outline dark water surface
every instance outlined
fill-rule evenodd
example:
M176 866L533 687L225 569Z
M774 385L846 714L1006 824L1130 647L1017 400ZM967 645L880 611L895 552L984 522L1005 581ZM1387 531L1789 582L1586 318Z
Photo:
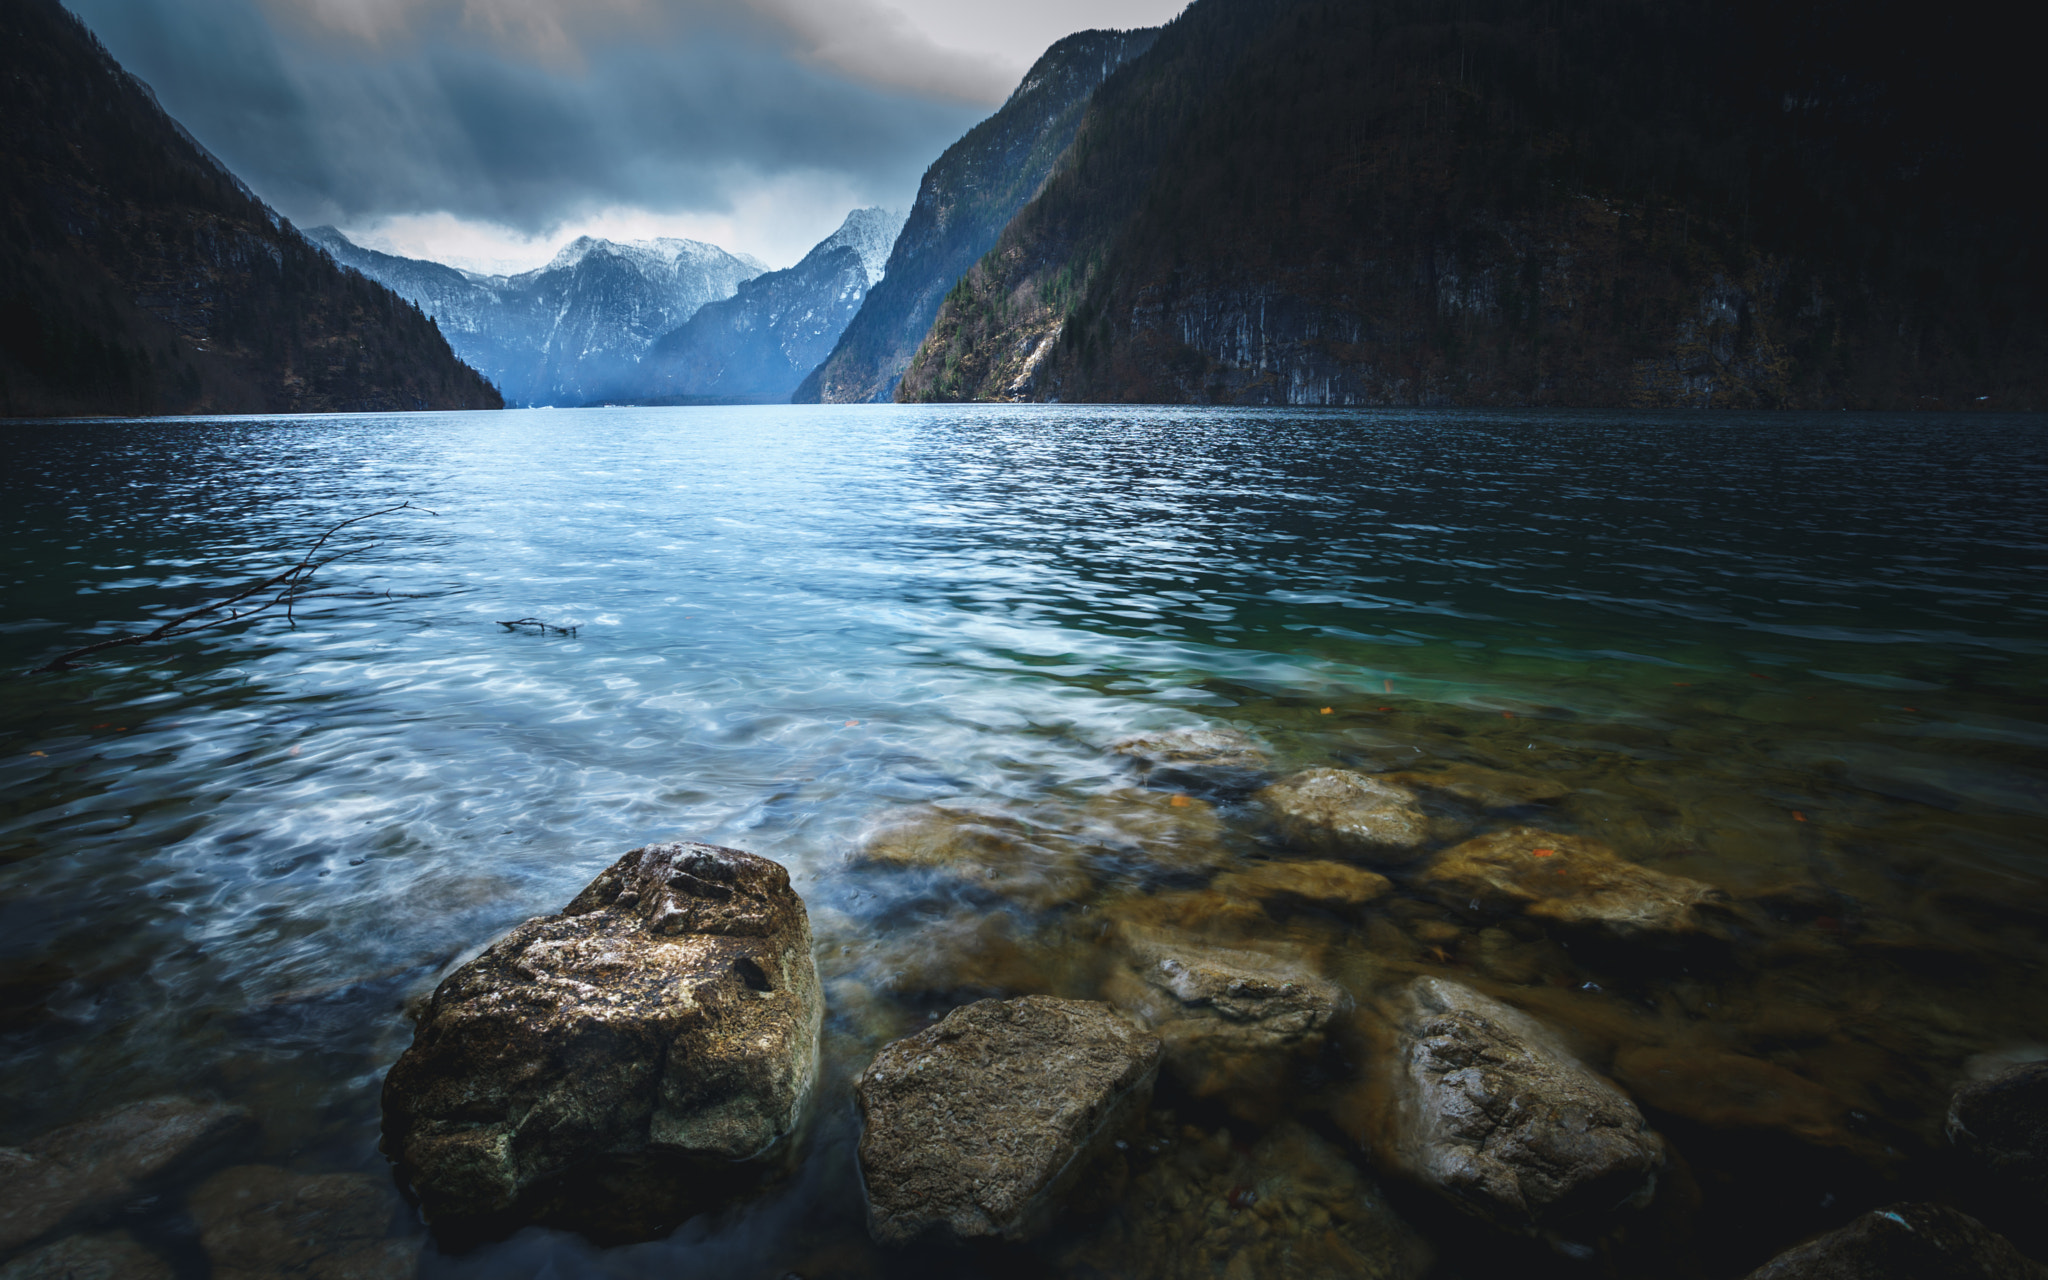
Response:
M460 1258L425 1249L424 1276L881 1275L931 1265L1037 1274L1224 1275L1245 1267L1233 1200L1090 1220L1030 1254L887 1259L864 1243L849 1081L879 1046L966 998L1037 991L1097 995L1099 919L1219 893L1103 862L1080 897L1052 904L848 866L866 830L910 804L1044 816L1140 784L1107 744L1138 731L1227 724L1262 741L1278 772L1325 763L1372 771L1479 764L1566 784L1571 794L1513 820L1597 837L1629 859L1724 888L1749 914L1734 956L1700 972L1570 951L1404 889L1354 914L1274 913L1273 936L1312 944L1362 1007L1419 972L1455 976L1546 1018L1638 1095L1685 1165L1659 1228L1597 1266L1632 1274L1738 1275L1790 1241L1889 1199L1941 1194L1941 1115L1956 1080L2047 1041L2048 433L2040 419L860 407L571 411L2 425L0 707L0 1145L137 1097L205 1091L251 1108L262 1124L224 1163L377 1174L378 1086L411 1034L404 1006L498 931L559 906L627 848L680 837L745 848L786 863L810 906L828 998L825 1083L798 1173L760 1198L652 1243L611 1250L539 1229ZM301 613L42 677L19 674L66 647L192 607L292 560L322 526L407 497L433 510L370 521L377 546L324 572L338 593ZM1161 1089L1156 1142L1231 1160L1356 1158L1344 1036L1278 1096L1229 1105ZM1623 1069L1643 1061L1765 1062L1814 1086L1796 1099L1720 1096L1715 1078L1661 1087ZM173 1187L120 1219L193 1277L207 1266ZM1494 1247L1390 1187L1452 1275L1487 1270ZM1232 865L1288 856L1255 804L1221 798ZM572 637L508 632L494 621L531 616L578 629ZM389 1189L394 1233L425 1237ZM1180 1174L1135 1167L1139 1190Z

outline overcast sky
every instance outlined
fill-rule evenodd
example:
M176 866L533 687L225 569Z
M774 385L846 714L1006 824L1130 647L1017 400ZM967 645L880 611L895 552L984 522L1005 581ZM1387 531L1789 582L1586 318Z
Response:
M574 235L693 237L788 266L858 205L907 206L926 165L1004 99L1045 46L1076 29L1157 25L1175 15L1186 0L65 0L127 68L151 83L165 107L271 204L303 227L331 222L369 246L483 269L516 270L541 264Z

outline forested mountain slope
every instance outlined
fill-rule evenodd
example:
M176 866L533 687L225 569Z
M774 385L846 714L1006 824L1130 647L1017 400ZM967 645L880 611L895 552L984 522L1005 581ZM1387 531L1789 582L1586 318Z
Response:
M54 0L0 1L0 224L0 413L11 415L269 412L501 407L497 391L455 357L429 318L385 288L335 264L253 195L162 110L147 87L121 69L84 27Z
M989 247L1020 207L1033 195L1071 141L1089 97L1112 71L1151 46L1156 30L1082 32L1055 43L1037 61L1003 107L949 148L925 174L913 206L889 257L884 279L871 291L826 360L805 379L793 398L801 403L887 401L949 288Z
M2043 160L2043 114L2028 100L2019 46L1999 39L1981 4L1940 10L1826 0L1371 0L1196 0L1152 49L1099 90L1060 170L950 295L898 392L900 398L1282 403L1980 407L2048 407L2048 270L2016 185Z

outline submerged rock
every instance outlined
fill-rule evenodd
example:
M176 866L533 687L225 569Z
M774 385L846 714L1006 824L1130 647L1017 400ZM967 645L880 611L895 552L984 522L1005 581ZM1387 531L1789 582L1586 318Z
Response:
M148 1250L125 1231L70 1236L15 1259L0 1268L0 1280L174 1280L176 1273L166 1260Z
M1848 1105L1831 1090L1768 1061L1746 1055L1682 1045L1634 1047L1616 1055L1612 1071L1644 1104L1716 1128L1759 1128L1781 1130L1810 1143L1847 1147L1857 1143L1846 1127Z
M1231 789L1253 787L1269 767L1269 756L1246 734L1225 726L1180 729L1129 737L1111 744L1109 751L1136 760L1151 782Z
M1074 1240L1060 1257L1068 1274L1149 1277L1159 1280L1213 1280L1217 1276L1280 1280L1317 1280L1337 1276L1384 1280L1417 1280L1429 1272L1433 1256L1427 1243L1398 1217L1377 1188L1339 1150L1296 1122L1282 1121L1248 1150L1235 1143L1229 1129L1207 1134L1191 1126L1174 1127L1157 1111L1141 1146L1156 1159L1134 1178L1128 1194L1101 1227Z
M1617 938L1698 934L1711 931L1700 908L1725 904L1728 896L1710 885L1629 863L1596 841L1527 827L1516 827L1471 839L1442 852L1423 867L1417 880L1453 906L1476 904L1492 910L1518 910L1535 919L1562 925L1588 927Z
M1290 776L1259 792L1258 799L1271 811L1284 839L1293 845L1330 856L1381 864L1402 864L1418 859L1430 837L1430 823L1412 791L1366 775L1334 768L1314 768Z
M388 1237L395 1203L388 1180L348 1173L301 1175L272 1166L250 1165L224 1170L199 1187L188 1202L216 1280L266 1280L271 1277L303 1276L313 1280L402 1280L416 1271L420 1242Z
M1379 1161L1502 1229L1523 1234L1598 1232L1617 1211L1647 1205L1665 1161L1664 1143L1625 1094L1578 1062L1548 1029L1526 1014L1454 982L1424 976L1410 984L1398 1014L1400 1045L1386 1060L1391 1094L1373 1147Z
M1121 961L1103 985L1106 998L1150 1027L1164 1043L1168 1068L1196 1096L1223 1096L1226 1102L1256 1109L1267 1104L1296 1057L1322 1045L1331 1019L1351 1005L1345 990L1315 973L1306 954L1275 944L1261 951L1206 945L1168 931L1125 926L1117 931Z
M1542 779L1464 763L1452 763L1421 771L1403 771L1380 775L1384 781L1408 788L1425 788L1445 793L1474 806L1485 809L1515 808L1559 799L1570 794L1570 787L1554 779Z
M1386 877L1348 864L1322 860L1261 862L1243 871L1219 876L1211 885L1216 891L1229 895L1264 899L1273 898L1295 901L1334 910L1355 909L1391 892L1392 884Z
M1121 860L1136 861L1157 870L1171 872L1204 872L1229 864L1234 856L1226 841L1227 829L1213 805L1199 797L1153 790L1125 789L1088 799L1077 816L1076 835L1091 847Z
M698 844L667 844L633 850L599 876L559 914L528 920L450 976L431 997L412 1044L387 1075L384 1092L384 1145L432 1221L496 1229L524 1217L537 1217L620 1239L658 1231L743 1182L760 1157L794 1130L813 1083L822 1006L807 915L782 866L753 854Z
M1748 1280L2048 1280L2048 1269L2024 1257L2012 1244L1969 1216L1941 1205L1899 1204L1868 1212L1841 1228L1785 1252L1749 1275Z
M960 883L1039 910L1080 900L1093 886L1084 857L1068 834L1009 816L925 805L886 815L854 856L854 865L944 873Z
M960 1240L988 1237L1020 1241L1044 1231L1090 1165L1140 1121L1151 1095L1161 1055L1160 1042L1102 1004L1040 996L1005 1001L985 1000L955 1009L936 1025L884 1047L857 1083L857 1099L865 1126L858 1148L871 1236L881 1244L906 1244L930 1232Z
M245 1110L208 1101L181 1097L163 1097L129 1104L41 1135L19 1148L0 1148L0 1250L11 1249L48 1231L76 1211L129 1194L141 1182L246 1127L250 1118Z

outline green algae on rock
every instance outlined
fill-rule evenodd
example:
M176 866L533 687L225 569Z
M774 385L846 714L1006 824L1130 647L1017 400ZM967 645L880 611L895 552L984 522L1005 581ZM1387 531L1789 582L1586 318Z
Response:
M780 864L742 851L697 844L667 844L633 850L600 875L558 915L535 918L516 928L441 983L425 1010L414 1042L391 1069L384 1086L385 1148L437 1226L494 1232L535 1217L622 1240L658 1233L765 1169L764 1155L795 1131L813 1085L823 1008L807 914Z
M1005 1001L983 1000L954 1009L943 1021L883 1048L858 1081L857 1096L864 1127L858 1150L871 1236L879 1243L899 1246L932 1234L961 1241L985 1237L1015 1241L1041 1234L1059 1214L1063 1198L1122 1135L1142 1122L1161 1060L1161 1043L1104 1004L1038 996Z

